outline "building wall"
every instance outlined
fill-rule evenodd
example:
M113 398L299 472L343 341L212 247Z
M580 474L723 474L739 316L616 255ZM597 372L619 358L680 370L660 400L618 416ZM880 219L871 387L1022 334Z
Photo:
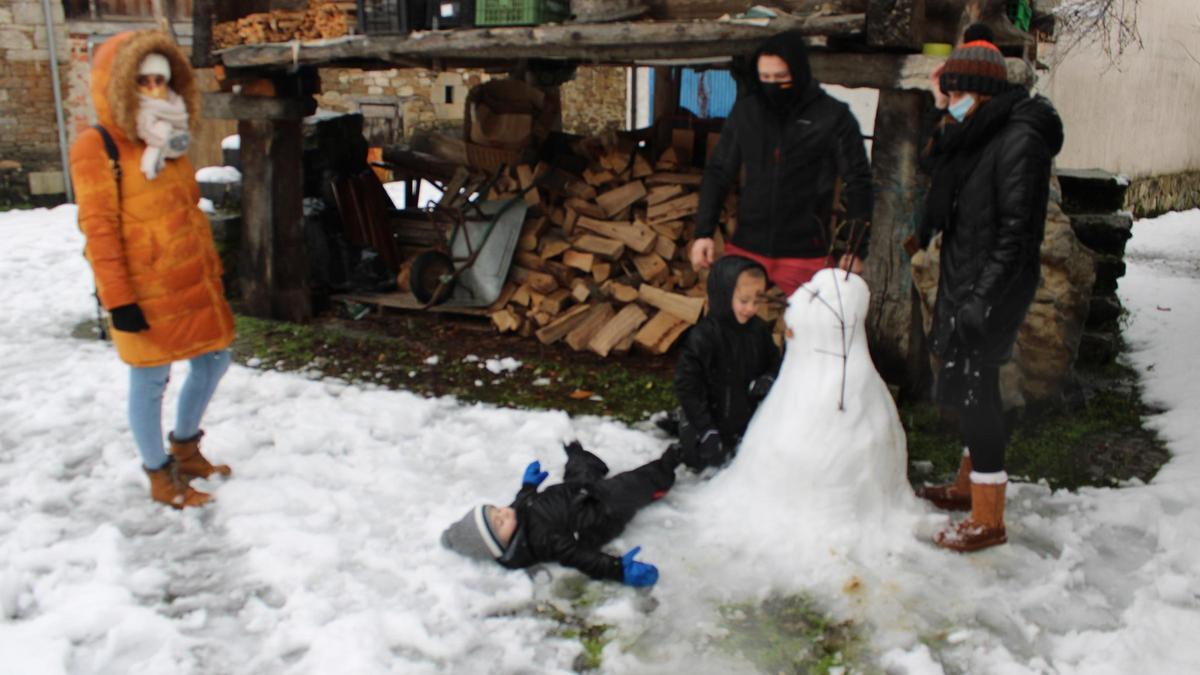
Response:
M1200 15L1200 5L1194 0L1157 0L1139 3L1138 26L1145 48L1127 54L1114 67L1096 46L1077 47L1066 55L1056 54L1054 44L1042 56L1053 68L1038 86L1053 101L1063 118L1066 132L1065 146L1056 163L1064 168L1098 168L1136 178L1200 170L1200 71Z
M362 111L370 124L371 115L386 116L391 113L386 106L393 105L401 119L395 140L410 136L415 129L441 129L462 130L462 102L468 89L496 76L476 70L454 70L441 73L422 69L397 69L373 71L328 68L320 70L322 93L316 98L321 108L339 112ZM617 67L579 67L574 80L562 85L563 128L566 132L588 135L626 127L626 69ZM447 87L455 87L453 104L444 103L448 96Z
M29 199L31 191L36 197L62 191L61 157L57 131L46 24L41 1L0 0L0 162L4 162L5 188L11 190L9 195L0 196L0 202L19 203ZM52 3L52 7L60 77L65 78L68 70L69 48L61 3Z

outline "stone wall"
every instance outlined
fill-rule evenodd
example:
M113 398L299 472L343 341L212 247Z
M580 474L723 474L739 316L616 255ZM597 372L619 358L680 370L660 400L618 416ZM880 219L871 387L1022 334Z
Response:
M456 70L439 73L421 69L397 69L374 71L331 69L321 69L321 93L317 98L319 107L336 112L362 112L366 118L368 135L374 127L380 137L388 135L389 127L396 143L418 129L462 130L462 103L469 88L498 76L475 70ZM626 70L618 67L579 67L573 80L562 86L563 131L585 135L624 128L626 116ZM390 125L385 120L394 114L396 121Z
M56 121L47 32L42 3L36 0L0 0L0 160L5 178L0 183L0 207L25 204L32 200L38 203L60 201L64 188ZM52 6L60 77L65 79L68 69L69 49L62 4L56 1Z
M1006 408L1022 407L1032 402L1054 401L1069 392L1074 382L1074 368L1087 325L1096 277L1096 256L1081 242L1071 221L1060 206L1060 191L1055 184L1048 208L1045 233L1041 248L1041 274L1036 294L1018 334L1012 360L1001 369L1001 392ZM924 331L929 334L937 291L941 237L940 233L926 250L918 251L911 260L913 281L920 297Z
M1139 218L1154 217L1170 211L1179 211L1200 208L1200 170L1173 174L1140 178L1133 180L1126 194L1124 207Z
M563 116L563 131L584 135L595 135L605 131L625 129L627 101L626 68L600 66L596 67L578 67L575 79L562 86Z

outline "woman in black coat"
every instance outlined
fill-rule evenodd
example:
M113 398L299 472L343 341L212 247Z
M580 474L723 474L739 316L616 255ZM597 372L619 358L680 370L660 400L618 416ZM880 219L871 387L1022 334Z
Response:
M931 336L931 351L944 362L938 375L937 394L940 401L959 410L961 434L966 448L955 484L925 488L921 495L948 509L971 509L971 516L934 537L938 544L957 551L971 551L1004 543L1005 448L1007 441L998 381L998 368L1010 358L1018 329L1037 290L1052 157L1062 148L1062 121L1048 100L1008 83L1004 58L990 40L990 30L972 26L934 79L938 116L925 149L925 160L934 172L921 229L921 243L925 245L936 231L943 232L939 283Z

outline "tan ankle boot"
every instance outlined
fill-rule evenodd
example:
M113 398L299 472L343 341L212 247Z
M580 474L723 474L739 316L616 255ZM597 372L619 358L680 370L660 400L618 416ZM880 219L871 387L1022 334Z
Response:
M934 542L945 548L960 552L971 552L1003 544L1007 541L1004 519L1006 481L994 483L981 483L973 480L971 484L972 504L972 513L959 524L950 526L935 535Z
M930 501L936 507L944 510L959 511L966 511L972 509L970 474L972 470L972 463L969 455L964 452L954 483L919 487L916 492L917 496Z
M156 470L144 469L150 481L150 495L154 500L171 506L176 509L181 509L187 507L200 507L211 500L211 495L192 489L178 472L176 462L173 458L168 460L167 464Z
M201 431L193 437L185 440L176 439L173 432L169 434L170 452L176 461L179 473L187 479L196 478L207 478L214 473L224 476L231 476L231 468L227 465L213 465L200 453L199 444L205 432Z

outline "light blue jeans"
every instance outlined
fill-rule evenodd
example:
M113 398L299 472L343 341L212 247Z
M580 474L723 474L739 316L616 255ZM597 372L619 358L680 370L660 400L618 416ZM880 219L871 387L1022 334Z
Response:
M151 471L160 468L169 460L164 448L164 438L162 430L162 402L170 374L171 364L154 367L132 367L130 375L129 402L129 423L144 466ZM218 350L189 359L190 369L179 396L174 434L177 439L190 439L199 433L202 417L222 377L228 369L231 359L229 350Z

